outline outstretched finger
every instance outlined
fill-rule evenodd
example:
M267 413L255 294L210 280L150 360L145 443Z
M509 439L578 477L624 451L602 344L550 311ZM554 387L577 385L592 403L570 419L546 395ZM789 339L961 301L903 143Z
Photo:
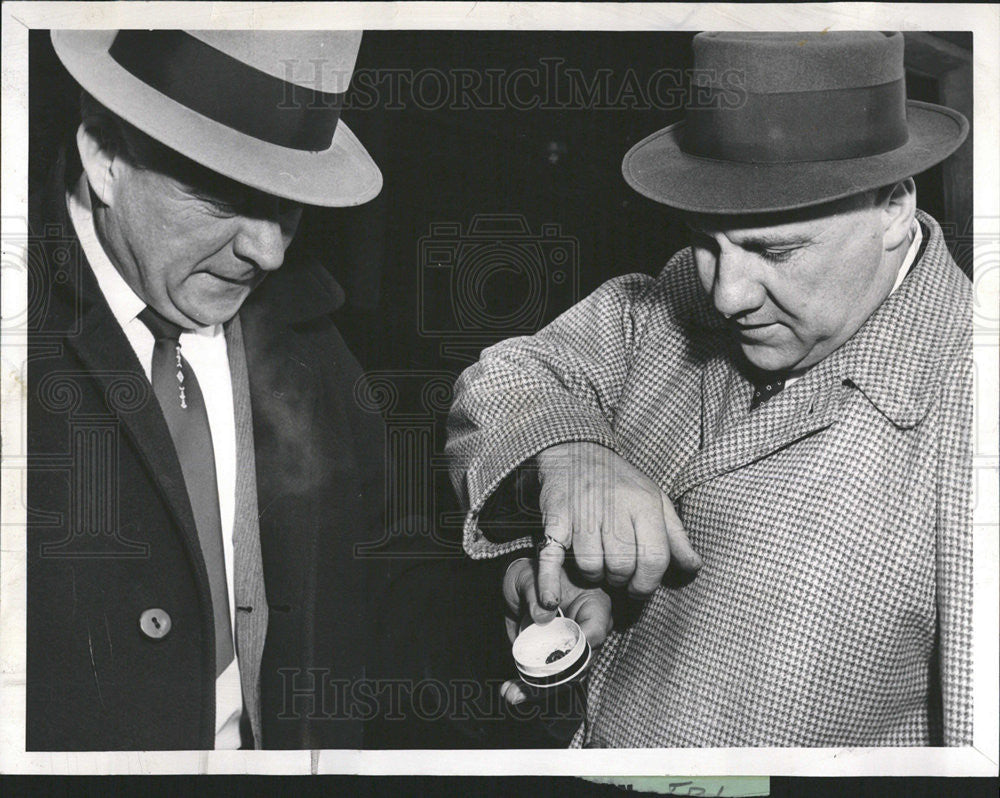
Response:
M538 605L535 590L535 565L532 559L525 557L512 562L505 573L503 584L503 594L505 606L505 624L509 639L513 642L519 633L525 619L544 612ZM546 613L541 617L551 619L553 613Z
M563 526L549 526L538 553L537 591L541 606L547 610L553 611L559 606L561 599L561 576L565 561L566 552L570 544L571 537L563 532Z
M670 547L670 556L681 568L691 571L700 569L703 564L702 559L692 547L687 534L667 494L661 494L664 520L667 537Z
M515 605L518 611L518 633L529 617L533 623L544 624L550 622L556 615L555 609L549 609L542 606L539 601L536 587L537 573L537 564L530 569L525 568L520 571L515 581L514 587L517 593L517 599ZM508 601L508 609L512 605Z
M568 486L566 466L562 461L546 461L539 474L542 484L539 501L545 537L538 551L537 591L543 608L554 611L561 603L561 577L566 551L572 544L572 528L568 495Z

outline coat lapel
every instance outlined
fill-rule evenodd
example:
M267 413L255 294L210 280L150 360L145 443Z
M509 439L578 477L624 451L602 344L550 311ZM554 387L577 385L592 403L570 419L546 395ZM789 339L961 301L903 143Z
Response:
M283 719L281 673L284 668L334 667L327 659L314 660L316 578L333 578L317 565L317 549L329 544L317 539L315 530L327 507L313 486L327 458L335 458L338 440L330 440L318 413L332 405L332 399L324 394L324 382L316 364L335 369L336 351L311 351L305 331L318 324L335 309L335 301L321 267L311 270L293 254L283 268L273 273L248 298L229 332L241 332L245 357L247 412L256 473L253 524L237 530L237 547L237 591L257 592L253 613L240 612L237 622L238 643L256 671L251 685L244 676L244 693L256 741L268 747L304 747L309 721L305 717ZM239 384L234 369L234 398ZM257 612L259 603L267 614Z
M82 298L83 319L78 334L68 336L64 341L83 363L87 378L94 381L103 395L109 412L118 419L129 441L141 456L149 475L176 521L207 592L208 583L197 532L179 461L175 452L168 428L140 363L100 293L89 266L81 254L80 285L69 290L78 290ZM146 393L145 401L118 401L124 389L132 390L141 384Z
M254 740L254 747L259 750L262 746L260 694L260 668L269 617L262 562L256 482L257 478L249 384L243 337L239 318L235 318L225 327L234 401L237 471L233 536L234 554L235 634L244 703Z
M141 456L149 475L176 521L195 564L199 586L208 593L208 582L196 528L180 465L166 424L142 367L124 333L114 318L76 236L66 205L67 177L72 173L67 162L69 151L62 149L44 198L45 219L52 219L62 237L77 240L71 250L76 253L77 268L66 271L68 279L54 287L53 297L65 310L65 315L57 311L52 315L67 322L61 329L60 338L82 361L87 379L94 381L104 397L109 413L118 419L128 439ZM145 400L128 394L143 385ZM79 327L73 323L78 313L80 318Z
M702 448L692 456L678 472L668 492L675 499L697 486L722 474L741 468L766 457L796 441L827 428L836 422L850 389L836 378L836 364L816 366L795 384L753 411L749 410L752 386L727 355L719 355L707 364L702 379Z

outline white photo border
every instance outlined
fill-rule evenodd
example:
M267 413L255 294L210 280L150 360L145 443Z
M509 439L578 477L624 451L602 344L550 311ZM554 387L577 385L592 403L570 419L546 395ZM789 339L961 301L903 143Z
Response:
M2 300L5 321L27 302L27 270L16 268L17 246L26 231L28 171L28 30L35 28L311 28L403 30L642 30L687 31L740 28L770 30L872 29L887 30L970 30L974 33L975 292L978 309L975 334L976 402L974 621L974 745L968 748L730 749L339 751L226 751L55 753L25 751L25 542L23 488L26 434L25 341L7 336L2 342L2 461L0 547L0 773L167 774L194 773L281 774L619 775L946 776L997 776L1000 758L998 640L1000 630L998 474L998 360L997 309L1000 304L1000 113L1000 17L996 4L904 4L882 3L745 4L511 3L431 2L397 3L5 2L2 7L2 239L3 243Z

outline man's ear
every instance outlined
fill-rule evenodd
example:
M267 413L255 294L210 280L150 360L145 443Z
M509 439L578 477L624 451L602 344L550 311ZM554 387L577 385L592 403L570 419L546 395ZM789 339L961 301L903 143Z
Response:
M908 178L882 190L877 200L881 209L884 233L884 247L886 251L893 251L907 242L916 210L916 188L913 178Z
M114 203L116 183L122 164L118 157L119 141L107 127L107 120L91 117L85 119L79 126L76 138L81 162L91 188L102 203L111 207Z

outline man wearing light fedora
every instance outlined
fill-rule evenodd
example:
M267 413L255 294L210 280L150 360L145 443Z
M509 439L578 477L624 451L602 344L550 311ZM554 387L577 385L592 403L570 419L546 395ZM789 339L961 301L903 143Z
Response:
M971 570L971 287L948 253L937 221L917 209L913 176L948 157L966 138L968 123L953 110L905 99L902 35L871 32L702 34L694 37L694 66L716 76L719 84L678 122L637 143L624 158L624 178L637 191L684 214L692 244L673 256L657 278L637 273L612 280L535 335L492 346L461 376L449 425L455 484L468 508L464 547L474 559L518 553L532 538L502 539L486 521L514 489L529 497L534 477L544 530L536 556L512 561L504 579L511 637L524 615L545 622L559 605L600 648L588 676L586 714L571 743L583 747L969 745L972 737ZM503 692L513 704L532 697L525 686L510 682ZM743 79L739 103L723 80L735 70Z
M350 206L369 201L381 190L381 172L338 115L361 40L361 32L54 31L55 53L84 91L75 143L61 154L52 187L33 222L33 248L48 302L29 334L26 746L30 750L66 750L360 747L360 724L329 703L324 685L365 675L367 575L354 555L355 543L381 538L382 424L353 400L360 369L333 324L342 291L318 262L292 243L304 206Z

